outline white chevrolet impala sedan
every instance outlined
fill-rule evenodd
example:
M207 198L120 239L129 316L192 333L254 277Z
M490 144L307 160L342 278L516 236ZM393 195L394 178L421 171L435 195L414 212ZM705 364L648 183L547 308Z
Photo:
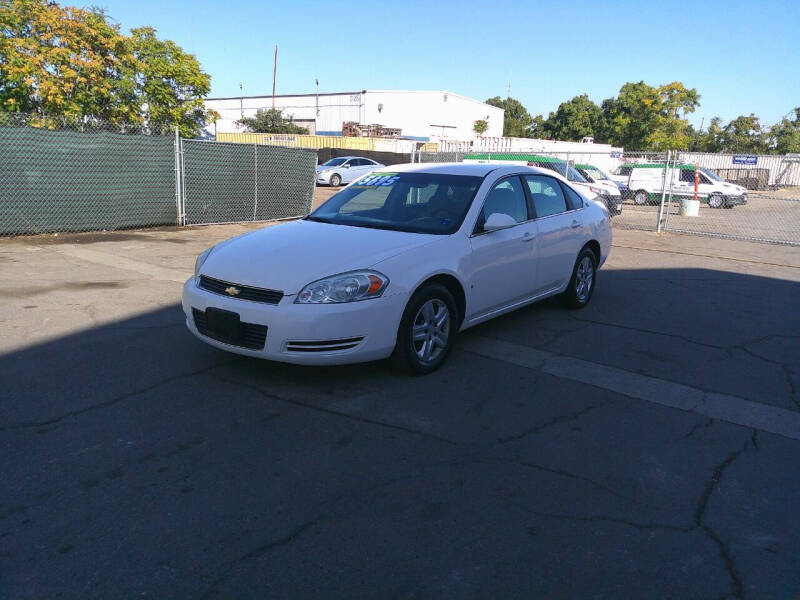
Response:
M278 361L303 364L342 364L392 357L397 364L415 373L433 372L447 358L458 332L496 316L553 295L560 295L566 307L581 308L590 301L596 284L596 272L608 256L611 244L610 216L604 207L581 196L564 178L550 170L492 164L414 164L382 168L353 182L304 219L250 232L224 242L202 253L197 259L194 276L185 283L182 302L188 328L201 340L226 351Z

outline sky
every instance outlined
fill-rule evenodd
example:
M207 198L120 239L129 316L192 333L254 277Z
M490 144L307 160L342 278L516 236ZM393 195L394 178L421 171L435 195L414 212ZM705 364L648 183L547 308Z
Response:
M648 0L609 2L566 0L558 2L453 2L449 0L363 2L355 0L340 2L266 1L98 0L85 3L102 7L124 30L145 25L156 27L159 37L170 39L198 58L203 69L212 76L212 97L240 95L240 82L245 95L271 94L274 44L279 46L276 94L313 93L317 77L320 92L355 91L365 89L412 89L449 91L481 100L509 94L521 101L532 115L554 112L559 103L585 92L595 103L616 95L625 82L642 80L654 86L678 80L700 92L700 106L689 119L696 127L717 115L725 121L754 112L767 125L778 121L800 103L800 0L659 2ZM82 5L81 0L64 0L60 3Z

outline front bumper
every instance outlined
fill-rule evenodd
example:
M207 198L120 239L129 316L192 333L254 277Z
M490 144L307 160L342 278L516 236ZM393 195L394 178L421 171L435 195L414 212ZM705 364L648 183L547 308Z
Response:
M385 295L380 298L353 303L312 305L294 304L294 296L286 296L276 305L231 298L200 289L193 278L184 283L182 303L188 329L201 340L220 349L243 355L290 363L312 365L347 364L387 358L395 347L397 330L405 305L405 299L401 294ZM210 306L239 314L242 323L267 326L264 348L250 349L225 343L201 333L194 322L193 309L205 312ZM331 342L362 337L355 347L330 351L325 348ZM289 342L301 342L300 346Z
M621 195L604 195L602 197L606 204L608 210L611 215L614 216L621 214L623 209L623 201Z
M318 173L316 174L316 178L315 180L317 184L321 184L328 185L330 184L330 181L331 173Z
M746 205L748 201L748 196L746 193L739 195L728 195L724 196L724 200L726 205L732 206L739 205Z

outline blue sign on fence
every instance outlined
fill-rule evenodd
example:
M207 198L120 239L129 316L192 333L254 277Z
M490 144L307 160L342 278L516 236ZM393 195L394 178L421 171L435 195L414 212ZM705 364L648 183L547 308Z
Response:
M733 155L733 164L752 165L756 165L758 160L758 155Z

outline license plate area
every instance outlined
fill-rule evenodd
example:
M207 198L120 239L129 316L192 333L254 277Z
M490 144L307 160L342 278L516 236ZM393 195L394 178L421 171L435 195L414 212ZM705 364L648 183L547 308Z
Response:
M220 341L234 345L241 345L243 338L243 327L238 313L233 312L211 307L206 309L206 319L208 331L212 336Z

